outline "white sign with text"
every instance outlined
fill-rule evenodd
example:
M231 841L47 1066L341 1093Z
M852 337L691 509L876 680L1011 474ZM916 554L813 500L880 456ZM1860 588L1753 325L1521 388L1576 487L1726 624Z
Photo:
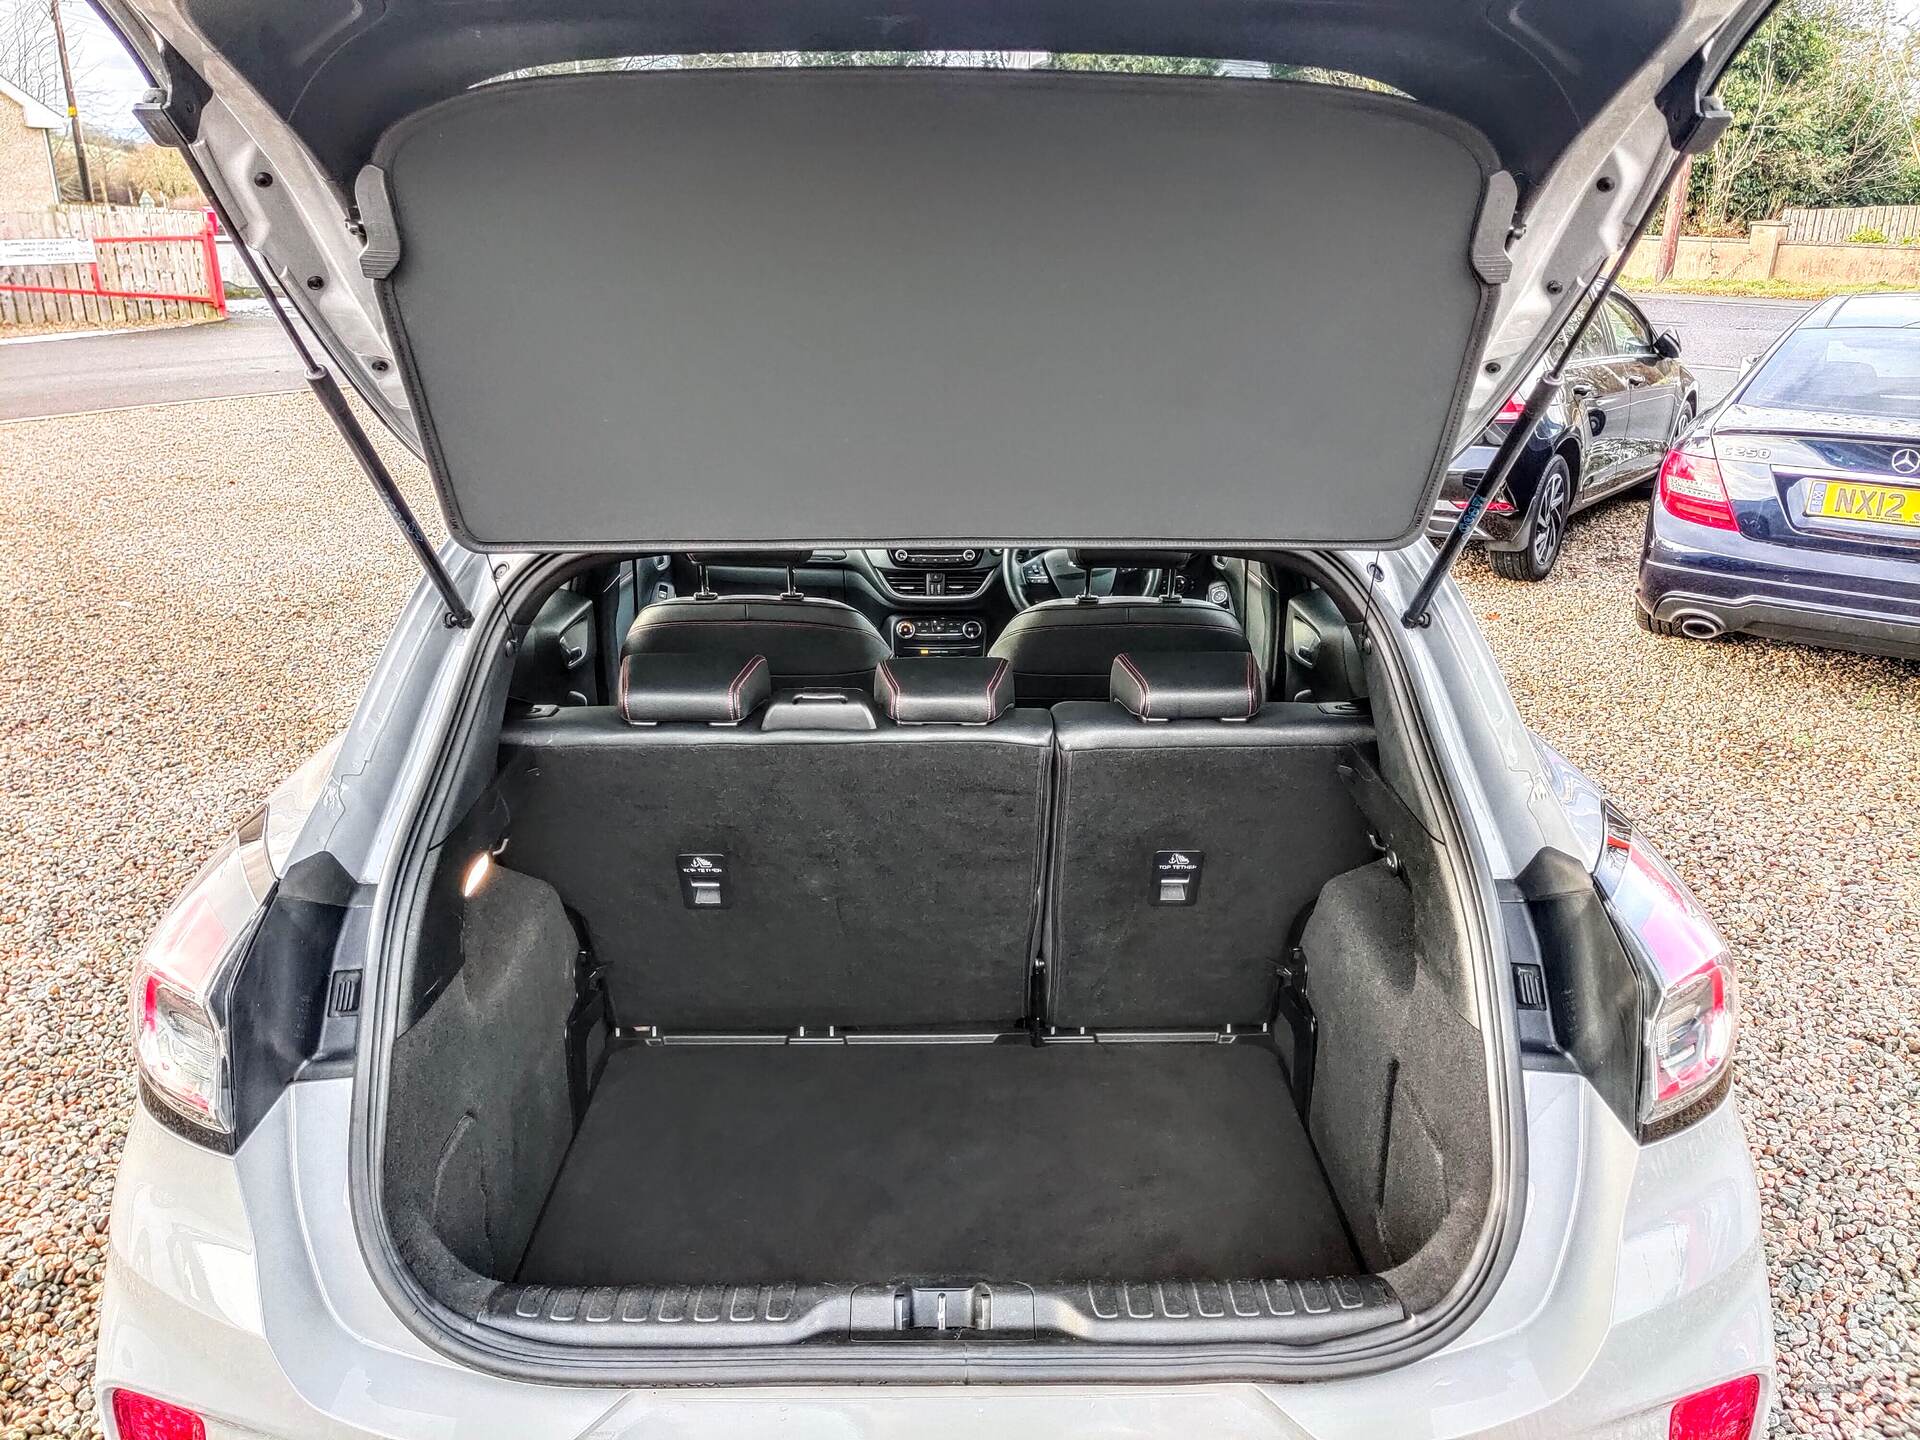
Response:
M15 267L93 264L97 258L95 243L88 237L31 237L27 238L0 238L0 267Z

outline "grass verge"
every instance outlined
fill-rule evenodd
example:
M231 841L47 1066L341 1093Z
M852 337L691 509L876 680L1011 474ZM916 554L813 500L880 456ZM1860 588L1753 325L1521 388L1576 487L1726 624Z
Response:
M1880 282L1837 284L1771 279L1675 278L1659 284L1643 281L1626 280L1622 283L1631 293L1646 295L1702 295L1799 300L1821 300L1835 295L1892 292L1898 291L1902 287Z

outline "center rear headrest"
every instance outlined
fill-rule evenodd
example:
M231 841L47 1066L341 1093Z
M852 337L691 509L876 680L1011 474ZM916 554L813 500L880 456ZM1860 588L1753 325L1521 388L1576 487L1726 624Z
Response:
M1110 673L1110 698L1144 721L1201 719L1243 721L1257 714L1265 700L1258 663L1251 653L1215 652L1126 652L1115 656Z
M1010 665L1004 658L938 657L896 657L881 662L874 674L874 695L887 715L898 724L989 724L1004 714L1013 702Z
M1192 552L1159 550L1085 549L1068 550L1069 559L1082 569L1099 568L1179 569L1192 560Z
M771 696L771 678L766 657L757 654L743 660L737 655L646 653L625 656L620 667L618 703L622 717L630 724L684 723L735 724L750 715Z

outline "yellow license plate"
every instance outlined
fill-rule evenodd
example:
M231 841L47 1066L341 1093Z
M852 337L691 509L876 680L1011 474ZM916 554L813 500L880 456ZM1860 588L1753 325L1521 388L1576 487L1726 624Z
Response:
M1920 488L1827 480L1810 482L1806 512L1811 517L1920 527Z

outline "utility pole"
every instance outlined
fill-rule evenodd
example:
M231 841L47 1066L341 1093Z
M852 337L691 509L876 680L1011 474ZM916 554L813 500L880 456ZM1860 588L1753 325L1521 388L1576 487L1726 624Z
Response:
M1683 158L1675 173L1667 196L1665 220L1654 272L1654 283L1664 282L1670 275L1675 263L1694 156L1690 154Z
M82 124L77 105L77 98L63 25L60 0L48 0L52 19L59 61L67 102L67 110L75 153L78 180L83 203L93 203L93 192Z

